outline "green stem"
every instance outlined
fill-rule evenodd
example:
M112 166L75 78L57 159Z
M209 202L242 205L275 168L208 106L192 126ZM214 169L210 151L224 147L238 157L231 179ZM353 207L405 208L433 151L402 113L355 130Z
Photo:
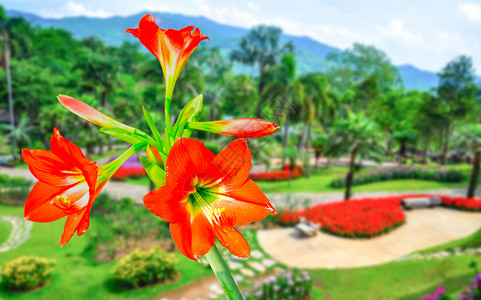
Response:
M166 129L166 133L165 140L167 144L169 149L171 144L170 135L172 131L171 118L171 101L173 101L169 98L166 98L165 103L165 117Z
M216 245L214 245L209 252L205 255L223 290L225 295L228 300L242 300L243 298L238 287L231 274L226 264L218 250Z

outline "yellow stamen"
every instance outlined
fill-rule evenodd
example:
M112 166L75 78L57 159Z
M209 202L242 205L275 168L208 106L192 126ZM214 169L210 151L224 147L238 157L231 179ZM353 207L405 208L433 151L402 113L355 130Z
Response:
M68 200L68 196L62 195L58 195L57 197L56 195L56 200L57 200L63 205L67 207L70 207L71 205L71 203L69 199Z
M222 208L215 208L210 211L208 217L209 221L213 221L215 216L216 220L217 219L225 212L225 208L224 207Z

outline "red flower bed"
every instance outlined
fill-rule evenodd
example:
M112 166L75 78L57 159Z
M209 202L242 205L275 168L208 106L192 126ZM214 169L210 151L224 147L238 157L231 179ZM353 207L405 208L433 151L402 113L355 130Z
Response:
M258 181L260 180L269 181L288 180L290 176L291 170L289 165L285 165L285 166L282 170L278 171L266 172L252 173L248 176L253 180ZM303 175L303 169L298 165L296 165L292 173L292 178L297 178Z
M368 198L356 200L352 199L348 201L337 202L317 205L308 210L304 211L303 214L307 220L321 225L321 230L338 235L352 237L372 237L389 231L405 222L405 215L400 204L401 199L411 197L418 197L418 195L407 196L401 195L381 198L377 199Z
M300 222L300 216L299 212L295 211L283 210L278 213L275 217L278 222L281 226L291 226L296 224Z
M474 211L481 211L481 199L479 198L470 198L460 197L442 196L438 196L442 201L443 205L449 207L463 210Z
M125 179L129 177L139 177L147 174L143 167L120 167L114 174L112 178L114 179L121 180Z

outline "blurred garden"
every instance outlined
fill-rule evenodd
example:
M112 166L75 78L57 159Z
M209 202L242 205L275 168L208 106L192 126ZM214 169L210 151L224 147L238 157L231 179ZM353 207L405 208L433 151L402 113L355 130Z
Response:
M453 57L438 73L438 86L428 90L407 89L387 54L371 45L357 44L342 51L327 54L322 72L301 72L298 63L299 52L291 41L283 42L280 28L262 25L252 28L229 53L203 40L182 69L173 92L171 114L164 113L164 96L170 88L157 58L147 52L136 38L115 47L95 36L79 39L65 29L33 25L23 17L10 17L0 5L1 62L0 85L0 115L0 299L226 299L205 255L197 256L176 243L173 228L174 212L158 212L152 206L171 179L182 177L168 168L176 164L171 155L182 140L200 139L209 155L219 157L237 142L234 137L247 138L237 150L253 161L238 163L238 170L250 165L242 184L253 183L277 212L238 226L234 217L226 221L246 239L251 255L239 258L220 232L214 240L245 299L481 299L481 273L477 272L481 256L481 192L478 187L481 158L481 89L470 56ZM86 156L99 165L99 178L111 179L96 197L84 231L77 221L77 235L67 239L61 233L71 225L35 215L36 205L25 205L33 186L49 166L41 164L33 149L59 151L54 139L64 141L63 136L81 149L83 165ZM113 118L124 127L111 128L81 115L76 98ZM253 124L230 125L229 120L244 120L250 116L270 123L260 134ZM66 195L41 200L66 210L72 207ZM224 207L210 212L210 223L220 222ZM185 150L185 157L196 157L193 141ZM71 145L67 161L79 156ZM219 188L219 198L235 197ZM52 160L47 163L62 166L64 161ZM88 202L94 192L88 185ZM252 207L260 199L245 202ZM89 181L84 170L82 184ZM67 171L52 175L61 178ZM32 215L40 221L27 221ZM185 164L185 169L198 166ZM69 110L87 121L75 117Z

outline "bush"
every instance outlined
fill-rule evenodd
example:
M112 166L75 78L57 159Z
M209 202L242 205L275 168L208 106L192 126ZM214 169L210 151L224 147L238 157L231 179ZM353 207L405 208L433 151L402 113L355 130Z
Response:
M359 185L383 181L399 179L418 179L442 182L462 182L465 178L464 174L460 171L451 169L433 169L414 167L397 167L395 168L385 168L379 169L362 174L356 175L353 181L352 185ZM344 177L333 180L330 185L334 188L345 188L346 180Z
M280 225L283 226L291 226L296 224L300 222L300 217L298 212L297 211L283 210L276 215L275 214L275 218Z
M306 271L294 270L289 270L287 271L282 271L276 276L271 276L267 278L261 283L256 283L254 286L254 291L250 294L245 294L243 298L247 300L280 299L284 299L301 300L307 298L312 287L312 280Z
M289 165L285 165L283 169L279 171L265 172L253 173L248 176L253 180L260 181L272 181L287 180L290 178L291 174L291 169ZM297 164L292 172L292 178L297 178L303 175L303 168L298 165Z
M113 270L113 278L122 286L128 288L138 288L149 284L165 282L170 279L174 279L178 272L175 255L167 253L159 248L152 248L146 251L136 250L119 261Z
M360 238L376 236L389 231L405 222L405 215L400 204L401 199L414 196L393 196L376 199L362 199L358 200L352 199L348 201L330 203L317 205L301 213L310 221L321 225L321 230L341 236Z
M52 260L35 257L22 256L6 264L0 275L1 282L6 289L13 291L28 291L45 285L49 282L54 270L55 260Z
M24 205L25 201L30 193L32 182L20 176L11 177L5 174L0 174L0 203L3 203L13 205Z

